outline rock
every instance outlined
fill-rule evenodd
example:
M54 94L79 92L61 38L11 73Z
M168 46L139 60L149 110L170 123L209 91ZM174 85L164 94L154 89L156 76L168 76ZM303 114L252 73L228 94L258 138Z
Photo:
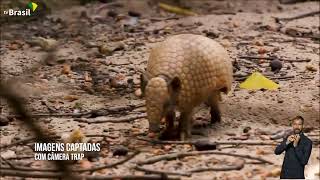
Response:
M110 83L111 87L115 88L126 87L127 87L128 83L127 85L127 81L125 81L125 76L122 74L118 74L118 75L110 79Z
M92 167L92 163L90 161L86 160L81 160L80 163L80 167L83 169L88 169Z
M170 151L172 148L172 146L170 145L164 145L163 149L166 151Z
M128 148L121 145L118 146L114 149L113 156L126 156L127 155L129 151Z
M147 136L150 138L155 138L156 136L156 134L152 132L150 132L150 134L149 132Z
M232 43L228 40L226 39L224 39L220 41L220 43L223 47L228 48L232 46Z
M16 153L15 152L11 150L8 150L4 152L2 150L1 155L1 157L5 159L12 158L16 157Z
M118 13L112 10L108 11L107 15L113 18L115 18L118 14Z
M99 47L99 52L104 55L111 56L113 53L112 49L104 45L103 45Z
M141 97L142 97L142 92L140 88L136 90L134 94L136 95L134 96Z
M243 129L243 133L248 133L251 129L251 127L246 127Z
M207 140L198 140L200 141L196 141L194 144L194 145L196 149L196 150L201 151L209 150L213 150L217 149L217 144L213 142L211 142Z
M91 82L92 80L92 78L87 71L85 71L84 76L84 80L87 82Z
M258 53L260 54L264 54L268 52L267 51L265 48L262 47L258 49Z
M133 11L128 11L128 15L134 17L140 17L141 15L141 13Z
M20 45L15 43L11 43L13 44L10 44L8 48L10 49L8 50L18 50L20 47Z
M258 46L263 46L264 44L262 40L256 40L255 42L254 40L254 44Z
M312 72L316 72L317 70L318 69L314 66L310 64L306 65L306 70L308 70Z
M285 101L282 99L278 99L277 102L279 103L283 103Z
M205 30L201 32L205 33L206 37L213 39L220 37L219 36L219 34L215 32L206 30Z
M277 72L280 71L283 66L281 61L277 59L275 59L271 61L270 64L271 69L273 72Z
M9 121L8 117L1 115L0 116L0 126L4 126L8 125L10 121Z

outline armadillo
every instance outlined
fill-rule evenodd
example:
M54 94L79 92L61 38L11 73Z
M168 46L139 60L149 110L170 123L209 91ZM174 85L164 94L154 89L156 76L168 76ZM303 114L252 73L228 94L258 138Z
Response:
M210 107L211 123L220 121L221 117L218 103L221 92L227 94L231 89L233 78L232 64L227 52L219 43L209 38L200 35L186 34L174 35L161 42L151 49L149 58L147 64L147 68L145 73L141 74L141 91L146 100L147 118L149 122L149 132L160 132L160 126L162 117L166 119L166 130L173 130L177 110L181 113L178 128L180 139L183 140L190 138L192 125L192 117L195 107L204 102L208 103Z

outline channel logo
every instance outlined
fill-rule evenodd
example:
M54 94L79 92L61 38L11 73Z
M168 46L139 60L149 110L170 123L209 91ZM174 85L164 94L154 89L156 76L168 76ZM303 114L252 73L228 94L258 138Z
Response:
M27 5L27 8L22 10L16 10L12 9L6 10L2 13L4 13L4 15L13 16L31 16L32 12L35 12L38 6L37 4L33 2L29 2Z

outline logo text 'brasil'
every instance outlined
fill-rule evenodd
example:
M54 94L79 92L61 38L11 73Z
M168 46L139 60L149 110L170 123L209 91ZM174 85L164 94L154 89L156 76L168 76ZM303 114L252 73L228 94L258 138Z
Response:
M4 12L5 15L14 16L31 16L31 9L33 13L37 8L38 6L37 4L33 2L29 2L27 5L27 8L24 10L16 10L12 9L6 10Z

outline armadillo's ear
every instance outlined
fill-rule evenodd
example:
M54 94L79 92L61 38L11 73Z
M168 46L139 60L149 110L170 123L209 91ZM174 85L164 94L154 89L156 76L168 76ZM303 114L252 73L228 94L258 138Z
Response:
M145 74L141 74L140 77L140 87L142 94L143 97L145 93L145 89L148 83L148 79L146 75Z
M179 78L178 77L174 77L170 82L170 86L173 92L174 93L178 93L180 91L181 87L181 82Z

